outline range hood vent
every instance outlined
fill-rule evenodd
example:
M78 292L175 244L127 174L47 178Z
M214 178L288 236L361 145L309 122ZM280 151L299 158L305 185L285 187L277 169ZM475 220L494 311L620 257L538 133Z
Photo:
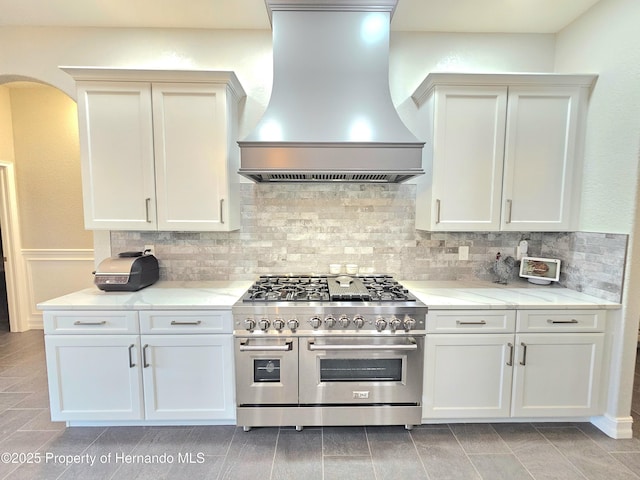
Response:
M247 177L257 182L310 182L329 183L333 182L342 183L354 183L358 182L365 183L400 183L414 176L414 172L408 172L404 174L398 173L353 173L349 174L345 173L306 173L302 172L298 173L291 172L285 173L262 171L255 171L253 172L244 170L243 174Z
M398 0L266 0L273 30L273 88L269 105L252 133L238 143L241 151L241 166L239 173L256 182L354 182L399 183L422 173L422 149L424 145L403 124L392 102L389 90L389 44L390 20Z

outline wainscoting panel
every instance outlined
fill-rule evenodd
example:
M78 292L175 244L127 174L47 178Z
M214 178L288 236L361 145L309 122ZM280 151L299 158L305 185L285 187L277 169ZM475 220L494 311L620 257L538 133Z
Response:
M22 253L26 270L26 289L28 297L28 328L35 329L43 329L42 318L42 312L37 309L36 305L41 302L89 287L93 285L94 258L93 250L89 249L23 249Z

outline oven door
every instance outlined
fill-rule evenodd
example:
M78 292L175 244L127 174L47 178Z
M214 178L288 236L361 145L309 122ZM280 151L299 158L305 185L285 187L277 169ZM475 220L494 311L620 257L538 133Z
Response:
M304 337L300 339L300 404L390 404L419 405L422 397L423 362L424 352L424 336L384 336L368 337L359 336L350 336Z
M236 389L236 401L238 406L280 404L298 404L298 355L297 340L293 338L251 338L234 338Z

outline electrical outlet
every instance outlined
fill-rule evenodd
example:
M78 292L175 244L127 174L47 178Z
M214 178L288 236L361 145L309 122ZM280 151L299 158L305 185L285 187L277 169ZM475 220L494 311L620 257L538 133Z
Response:
M460 246L459 248L458 246L459 259L464 261L469 260L469 246Z
M155 255L155 249L154 245L145 245L144 247L144 251L149 251L146 253L150 254Z

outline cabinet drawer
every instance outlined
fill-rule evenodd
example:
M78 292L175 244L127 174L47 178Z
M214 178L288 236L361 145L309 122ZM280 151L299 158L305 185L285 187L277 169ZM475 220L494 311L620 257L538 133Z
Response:
M515 332L515 310L486 310L482 311L472 310L444 310L442 311L430 311L427 315L427 325L426 330L430 333L476 333Z
M600 332L604 331L606 315L606 311L602 310L519 310L517 320L517 332Z
M43 315L44 328L45 334L134 334L139 333L138 317L138 313L134 311L45 311Z
M191 334L195 333L200 334L213 334L232 333L233 329L233 324L231 311L195 311L150 311L140 312L140 323L141 333L164 334Z

